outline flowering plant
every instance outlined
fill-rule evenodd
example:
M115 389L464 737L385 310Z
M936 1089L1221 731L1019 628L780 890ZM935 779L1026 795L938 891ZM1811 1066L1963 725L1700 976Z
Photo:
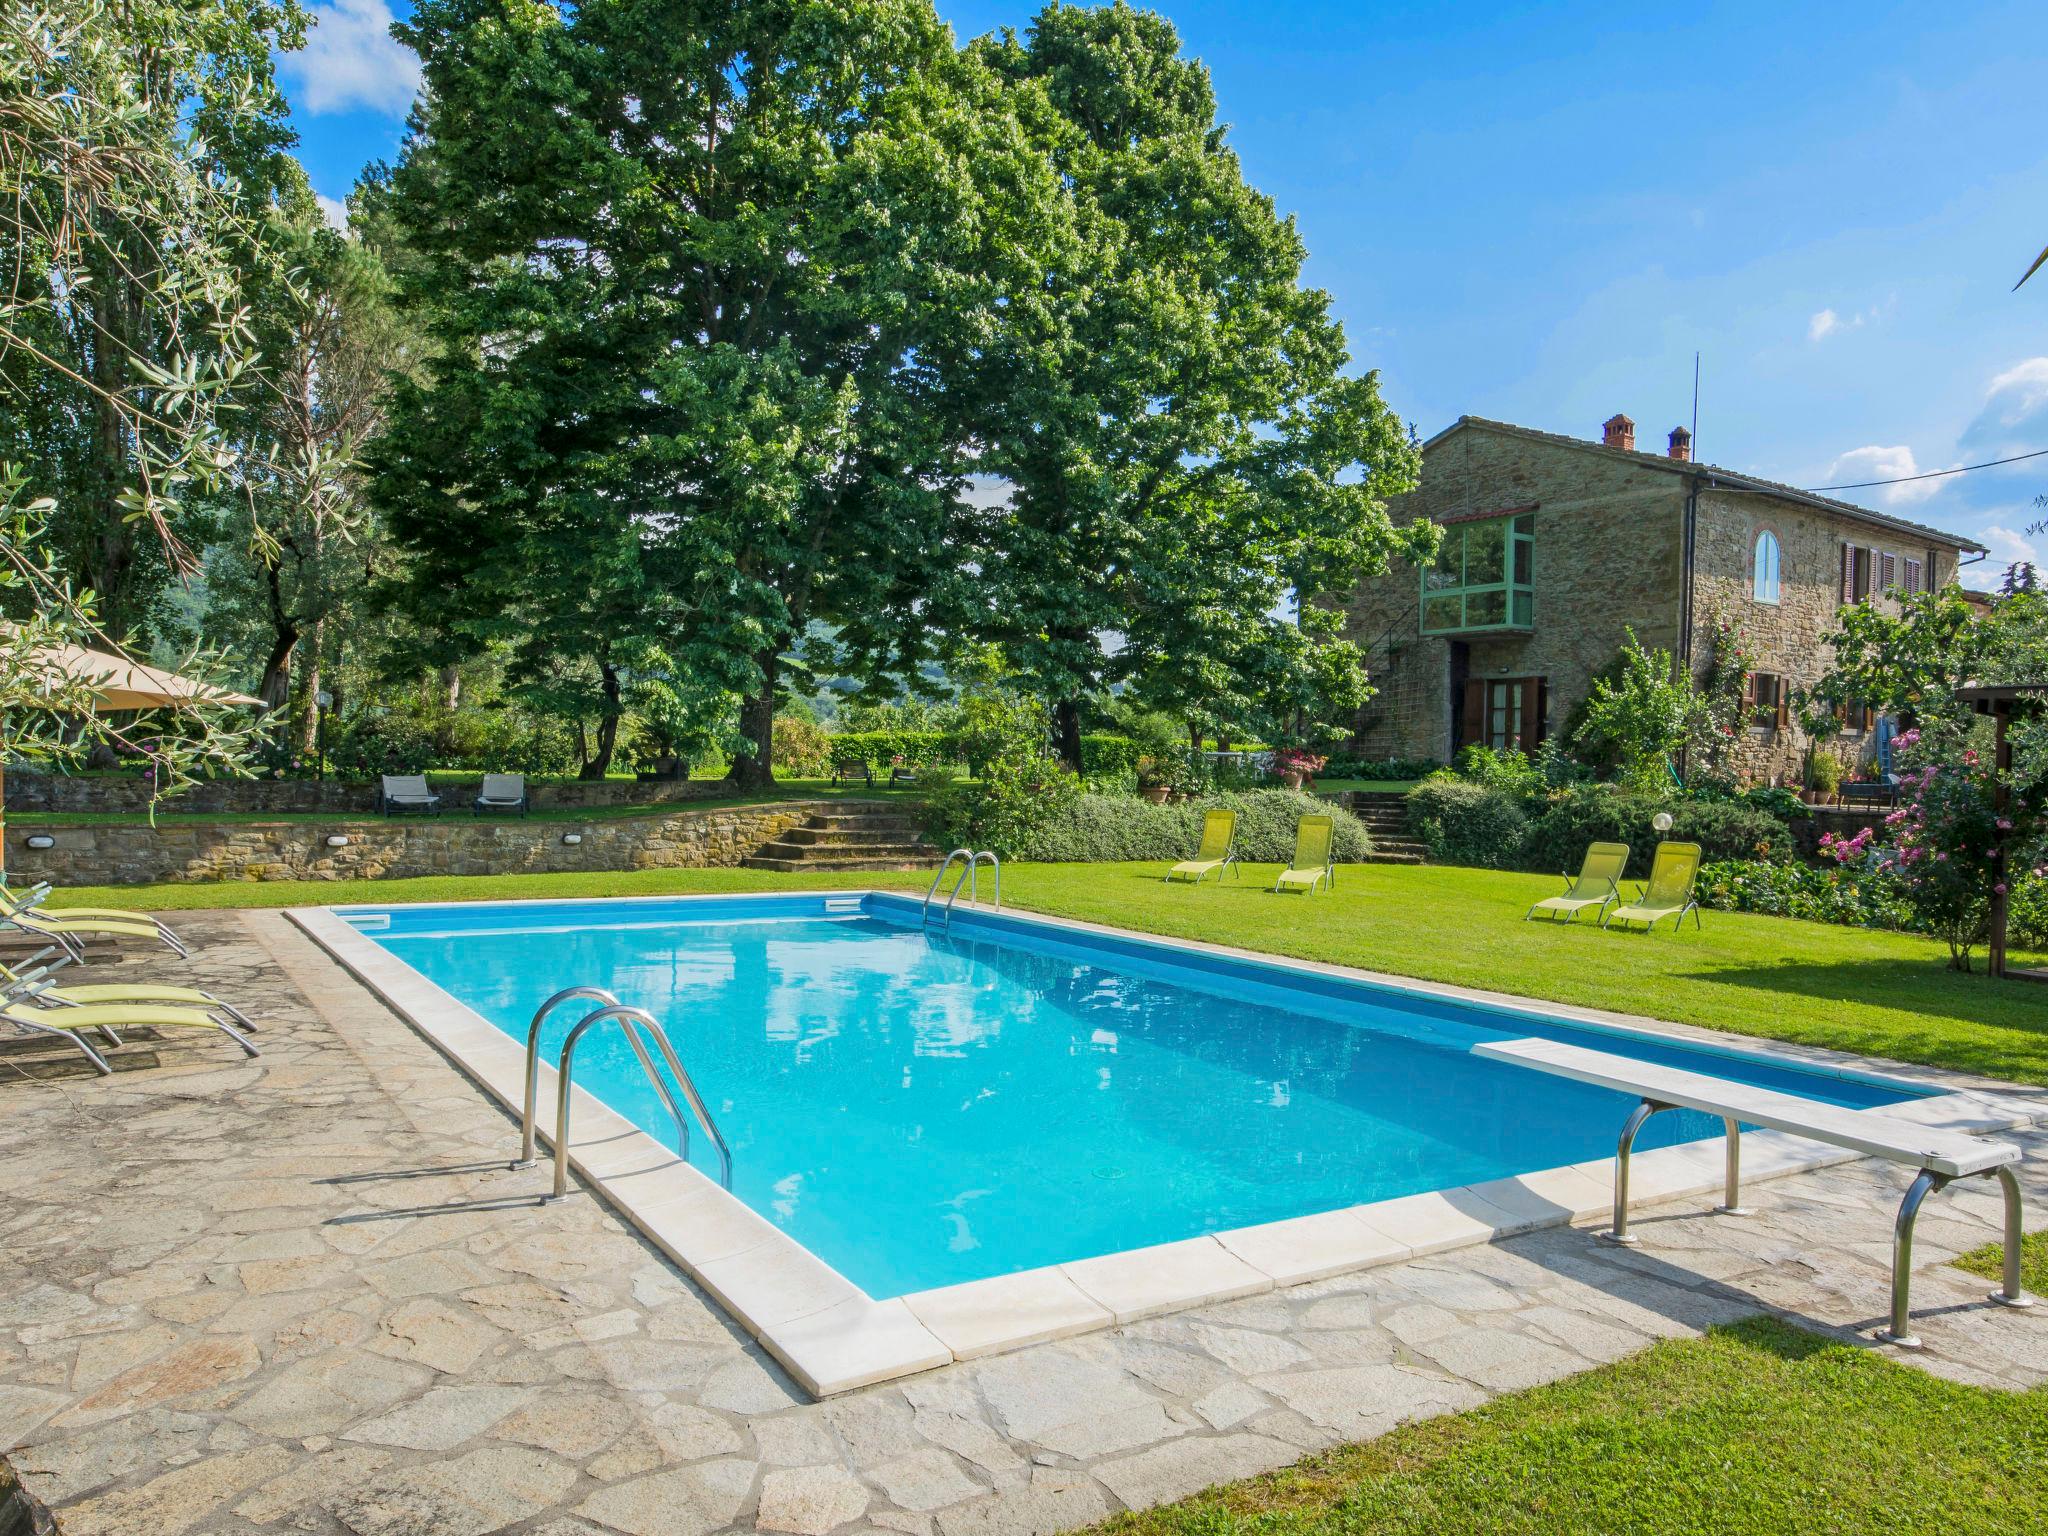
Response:
M1992 778L1975 751L1964 751L1956 764L1936 764L1908 771L1901 777L1902 804L1885 817L1890 845L1876 854L1877 866L1893 877L1903 897L1915 912L1920 927L1947 940L1953 969L1969 971L1971 950L1986 939L1992 896L2005 893L1995 855L1997 840L2012 824L1994 811ZM1844 864L1866 855L1874 839L1867 828L1850 839L1824 839L1824 849ZM1899 738L1900 745L1910 747L1910 731Z
M1312 777L1325 767L1327 759L1323 756L1303 748L1280 748L1273 753L1272 762L1273 770L1279 774L1297 773L1306 778Z

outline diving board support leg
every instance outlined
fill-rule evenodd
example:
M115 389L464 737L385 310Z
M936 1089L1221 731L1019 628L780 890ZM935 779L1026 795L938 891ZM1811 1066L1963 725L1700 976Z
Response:
M1632 1112L1621 1133L1618 1143L1615 1173L1613 1220L1611 1229L1601 1236L1620 1245L1633 1246L1639 1241L1627 1231L1630 1163L1634 1140L1644 1124L1656 1113L1674 1107L1646 1096Z
M1914 1226L1921 1206L1927 1195L1944 1187L1949 1179L1930 1170L1921 1170L1901 1201L1895 1221L1891 1294L1891 1316L1889 1326L1879 1332L1878 1337L1902 1349L1917 1350L1923 1347L1922 1341L1912 1332L1910 1324L1910 1290Z
M1912 1332L1910 1321L1910 1295L1913 1231L1919 1210L1927 1195L1948 1186L1952 1179L1925 1169L1918 1174L1902 1200L1895 1223L1890 1324L1876 1335L1897 1347L1910 1350L1922 1349L1923 1342ZM2011 1165L2001 1165L1978 1176L1998 1178L2004 1198L2002 1289L1990 1294L1990 1300L2005 1307L2024 1308L2033 1306L2036 1299L2026 1293L2021 1282L2022 1207L2019 1183Z
M1996 1169L2004 1199L2002 1288L1989 1296L1992 1302L2012 1308L2031 1308L2035 1299L2024 1291L2021 1282L2022 1211L2020 1186L2013 1168L2007 1164Z
M1726 1145L1726 1159L1723 1203L1717 1208L1718 1213L1733 1216L1745 1216L1753 1213L1742 1205L1740 1197L1741 1166L1740 1129L1737 1121L1731 1117L1723 1117Z

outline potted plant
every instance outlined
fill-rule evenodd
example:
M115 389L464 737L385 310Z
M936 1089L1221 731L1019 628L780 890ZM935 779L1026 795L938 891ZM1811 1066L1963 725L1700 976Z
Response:
M1840 758L1831 753L1816 750L1809 767L1810 803L1818 805L1828 805L1836 802L1842 780L1843 768Z
M1302 748L1284 748L1275 752L1273 758L1273 770L1285 786L1292 789L1300 789L1312 784L1314 777L1326 764L1326 758Z
M1157 757L1145 756L1138 759L1136 766L1136 774L1139 794L1152 804L1165 804L1172 793L1172 786L1163 765Z

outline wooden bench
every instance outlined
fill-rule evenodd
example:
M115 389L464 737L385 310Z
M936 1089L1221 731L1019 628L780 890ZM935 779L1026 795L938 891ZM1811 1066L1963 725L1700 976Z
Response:
M1740 1126L1745 1124L1779 1131L1918 1169L1898 1209L1894 1229L1890 1327L1880 1334L1902 1348L1921 1347L1910 1328L1909 1297L1914 1224L1925 1196L1960 1178L1997 1178L2004 1194L2004 1285L1991 1299L2013 1308L2033 1305L2020 1282L2021 1198L2014 1168L2022 1156L2017 1145L1923 1125L1876 1110L1851 1109L1708 1075L1548 1040L1531 1038L1476 1045L1475 1055L1639 1097L1640 1101L1625 1123L1618 1143L1611 1241L1634 1244L1627 1225L1629 1163L1634 1140L1646 1120L1659 1111L1684 1108L1719 1116L1724 1123L1727 1151L1723 1212L1740 1215Z
M873 778L870 766L865 759L835 759L832 766L832 784L836 786L843 782L859 782L872 786Z

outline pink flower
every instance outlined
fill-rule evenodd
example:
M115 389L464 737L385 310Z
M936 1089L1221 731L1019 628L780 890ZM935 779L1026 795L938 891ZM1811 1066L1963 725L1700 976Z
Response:
M1999 831L2009 831L2013 829L2013 822L2008 818L1997 818L1996 825Z
M1994 885L1993 889L1995 894L2002 895L2007 894L2008 888L2006 882L1999 882Z

